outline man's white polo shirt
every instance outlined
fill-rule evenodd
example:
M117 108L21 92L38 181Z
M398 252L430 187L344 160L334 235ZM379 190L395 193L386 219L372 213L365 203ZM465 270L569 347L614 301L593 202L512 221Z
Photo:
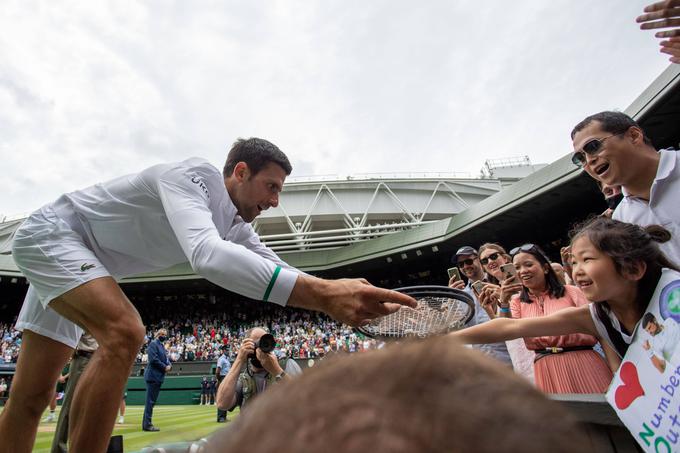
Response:
M651 187L649 201L629 195L623 187L624 198L614 212L613 219L644 226L655 224L662 226L671 233L671 240L659 246L662 251L675 265L680 265L680 152L670 149L659 151L660 159L655 179Z

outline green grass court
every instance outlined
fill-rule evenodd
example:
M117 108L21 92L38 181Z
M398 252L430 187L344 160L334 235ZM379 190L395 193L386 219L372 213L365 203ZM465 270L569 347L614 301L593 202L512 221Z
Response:
M216 423L216 406L184 405L158 405L154 408L153 423L162 430L156 433L144 432L141 428L141 422L144 406L127 406L124 425L115 424L113 435L123 435L125 452L130 453L139 451L147 446L167 443L196 440L204 437L228 424L238 413L238 408L229 414L229 420L226 424ZM50 450L56 423L41 422L39 427L33 452L49 452ZM48 415L49 411L45 411L43 418ZM57 416L61 408L57 407Z

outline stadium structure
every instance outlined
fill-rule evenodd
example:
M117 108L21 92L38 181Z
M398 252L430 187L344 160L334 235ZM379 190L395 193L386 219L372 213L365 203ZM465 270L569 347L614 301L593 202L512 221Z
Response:
M264 242L290 264L308 273L327 278L364 277L374 284L389 288L422 284L445 284L452 254L462 245L478 246L484 242L498 242L510 248L528 242L540 244L554 260L559 260L559 248L568 242L567 234L572 224L605 210L606 205L596 185L581 169L574 166L569 154L548 165L533 165L527 157L488 161L478 176L448 173L428 174L366 174L341 177L328 176L293 179L287 182L280 198L280 205L265 212L253 224ZM657 148L680 148L680 65L671 65L624 111L640 123ZM132 301L158 300L179 295L201 294L210 299L240 298L197 276L186 263L162 271L124 279L120 284ZM13 234L24 218L0 219L0 269L0 320L11 321L17 315L28 284L8 253ZM133 395L132 404L143 402L143 382L132 377L127 387ZM179 401L186 401L181 394L196 387L195 376L193 381L170 381ZM196 364L185 368L185 374L203 374L205 365ZM171 392L162 393L160 404L172 402ZM0 373L13 373L13 365L0 365ZM564 130L567 144L569 131Z
M265 211L253 224L264 242L290 264L315 275L332 278L361 276L378 285L392 287L423 283L445 283L451 255L461 245L477 246L483 242L498 242L510 247L529 241L541 244L553 259L559 259L559 247L565 244L570 225L594 213L602 212L606 206L594 182L566 156L548 165L532 165L527 157L499 160L488 160L478 176L451 173L427 174L366 174L338 177L301 178L287 182L281 195L279 207ZM680 147L680 68L672 64L624 111L641 124L657 148ZM174 291L185 286L215 288L194 274L188 263L159 272L125 279L122 283L129 291ZM9 255L0 256L0 291L4 296L24 292L26 282ZM24 219L16 218L0 221L0 251L7 253L13 233Z

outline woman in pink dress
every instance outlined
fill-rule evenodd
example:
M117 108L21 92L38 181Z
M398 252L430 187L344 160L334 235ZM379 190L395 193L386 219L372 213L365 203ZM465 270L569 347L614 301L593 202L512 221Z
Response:
M547 393L604 393L612 378L612 373L605 361L592 347L598 342L594 336L583 334L569 334L570 335L523 338L527 348L535 352L534 373L536 387ZM499 310L501 316L516 318L529 318L546 316L567 308L588 305L587 301L581 290L573 286L561 284L544 253L537 245L527 244L512 250L511 254L520 282L509 279L503 280Z

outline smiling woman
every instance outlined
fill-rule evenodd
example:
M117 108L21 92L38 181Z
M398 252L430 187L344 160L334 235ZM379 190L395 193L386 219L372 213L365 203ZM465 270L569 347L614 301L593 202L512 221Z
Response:
M527 349L535 351L534 372L536 386L547 393L603 393L611 380L612 374L603 358L592 349L598 340L590 335L575 333L566 335L525 338ZM588 301L578 288L561 284L542 250L537 246L529 244L513 250L513 260L522 284L522 291L511 298L510 307L512 318L534 318L547 316L565 309L587 305Z

